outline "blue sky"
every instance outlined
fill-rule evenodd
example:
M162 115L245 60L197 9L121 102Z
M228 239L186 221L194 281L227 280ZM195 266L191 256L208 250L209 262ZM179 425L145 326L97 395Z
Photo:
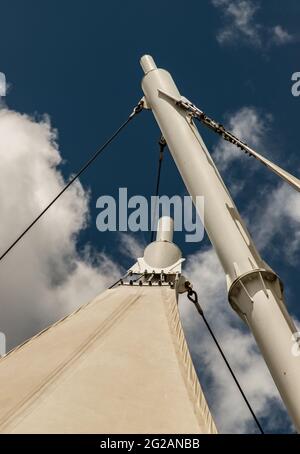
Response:
M30 115L38 121L46 113L58 135L59 150L63 160L59 167L65 178L77 170L86 159L121 123L142 96L140 85L142 74L138 59L145 53L152 54L158 65L170 71L183 94L213 117L225 123L245 135L249 145L257 146L259 151L292 173L300 175L299 146L299 116L300 98L291 96L292 74L299 70L299 25L300 3L296 0L269 0L259 1L243 0L162 1L140 2L60 1L4 0L1 5L0 50L0 71L5 73L9 86L6 103L10 110ZM200 128L209 149L214 150L225 181L234 192L234 198L260 248L263 256L284 281L289 310L300 320L298 265L299 253L298 247L299 215L292 217L285 207L285 200L300 209L300 205L291 193L281 188L281 183L257 163L245 157L222 160L219 154L231 152L221 147L218 136ZM95 226L97 197L104 194L116 195L119 187L127 187L130 195L141 194L147 197L154 193L157 164L157 144L160 134L151 112L143 112L80 180L84 188L89 191L89 217L85 228L79 228L76 249L82 251L88 243L93 250L106 254L114 263L118 257L124 269L133 262L128 253L120 256L120 236L112 232L99 233ZM166 154L162 175L161 194L187 194L171 156ZM261 414L270 431L290 431L288 420L279 404L274 403L279 419L270 423L270 412ZM185 244L183 234L176 233L175 240L185 256L194 255L209 248L207 237L201 244ZM12 209L3 221L11 223L11 241L24 225ZM187 335L201 375L201 361L197 362L196 329L186 320ZM205 384L209 402L213 393L208 374ZM134 236L138 242L149 242L149 235L139 233ZM6 187L8 198L17 181L11 179ZM239 9L227 10L230 5L238 5ZM274 209L278 216L272 210L272 196L276 202ZM14 315L7 310L7 321ZM36 315L29 318L33 324ZM224 294L224 306L228 304ZM15 337L10 336L12 346Z

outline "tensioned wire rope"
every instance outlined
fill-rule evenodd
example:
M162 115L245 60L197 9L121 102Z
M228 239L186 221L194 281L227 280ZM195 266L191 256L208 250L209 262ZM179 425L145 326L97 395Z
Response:
M40 213L22 232L0 256L0 261L4 259L9 252L13 249L28 232L42 217L54 204L74 182L78 179L106 148L119 134L128 124L143 108L143 101L140 101L134 109L127 119L106 141L88 160L74 176L70 180L63 188L49 203Z

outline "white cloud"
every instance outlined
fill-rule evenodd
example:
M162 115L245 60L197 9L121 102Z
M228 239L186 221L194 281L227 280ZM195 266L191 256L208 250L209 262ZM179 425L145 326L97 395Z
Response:
M281 245L280 252L290 264L294 264L295 259L299 257L300 245L300 199L298 193L278 177L278 185L273 187L261 181L260 191L262 203L257 203L255 209L251 213L251 221L250 229L260 250L267 249L273 241L277 242L279 236ZM270 143L267 148L266 144L270 142L268 135L272 118L270 114L262 114L253 107L244 107L229 116L226 122L226 128L257 151L267 156L267 150L274 149ZM257 170L254 158L250 158L234 145L220 138L213 152L213 158L220 170L227 173L230 191L234 197L245 188L248 178L253 178L253 172ZM232 165L237 160L243 167L239 167L238 175L231 176ZM264 170L266 176L270 171L260 164L257 165ZM299 170L295 169L295 176L299 176ZM269 159L276 161L275 157L269 156ZM247 210L244 215L247 220ZM267 198L262 196L267 194Z
M87 248L83 254L79 254L77 250L78 235L86 226L88 218L88 195L78 181L69 189L38 223L5 258L0 264L1 310L0 329L7 335L8 348L22 341L57 319L93 297L118 277L121 271L105 254L93 255ZM0 112L0 210L1 214L0 233L0 248L2 252L62 188L66 182L59 170L61 159L56 142L56 132L51 128L48 117L38 121L4 108Z
M217 34L217 39L220 44L224 44L233 42L239 37L243 37L254 45L260 45L261 42L259 26L254 21L254 17L258 7L252 3L254 2L247 0L212 0L213 5L219 8L224 15L226 24L222 30Z
M297 257L299 260L300 246L300 201L299 194L286 183L280 183L276 188L268 191L268 196L265 203L256 207L255 218L252 224L253 235L260 249L266 249L270 246L274 247L275 243L277 246L277 253L284 257L284 260L292 265L297 264Z
M0 97L2 97L6 95L6 79L4 73L0 72Z
M292 35L290 33L283 29L284 28L280 25L277 25L272 29L274 42L279 45L288 43L293 41L294 39Z
M119 246L120 253L126 257L130 258L134 261L135 260L139 257L143 257L144 251L146 244L145 244L138 240L137 239L135 235L128 233L119 233Z
M281 45L286 44L294 40L294 37L280 25L275 26L270 28L262 25L256 19L256 15L260 7L259 3L252 0L211 0L213 5L220 10L223 16L224 24L223 28L218 32L217 37L218 42L222 45L231 44L239 44L242 42L257 47L268 47L272 45Z
M253 148L258 148L258 151L264 147L264 139L272 116L260 114L258 110L253 107L243 107L231 115L230 115L225 124L226 129L233 133L238 138L247 143ZM244 163L246 159L245 153L235 146L221 138L213 151L213 157L218 167L221 171L225 171L234 160L242 160Z

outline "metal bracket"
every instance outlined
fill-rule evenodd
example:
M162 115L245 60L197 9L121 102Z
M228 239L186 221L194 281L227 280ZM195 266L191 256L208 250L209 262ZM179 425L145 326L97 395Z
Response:
M206 126L218 134L225 140L231 143L241 149L246 154L253 157L289 184L300 193L300 180L296 177L263 156L253 149L229 131L220 123L212 119L185 97L176 98L160 89L158 89L159 93L167 98L183 109L193 117L197 119Z

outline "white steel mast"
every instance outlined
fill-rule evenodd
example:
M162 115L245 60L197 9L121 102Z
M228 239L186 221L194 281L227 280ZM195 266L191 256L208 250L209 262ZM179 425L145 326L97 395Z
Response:
M195 202L197 196L205 196L205 217L203 221L208 235L215 249L226 275L229 302L233 308L247 324L252 332L289 413L298 431L300 432L300 357L292 356L292 336L297 330L287 311L284 301L281 281L275 273L261 258L202 139L193 122L191 115L172 102L172 99L181 99L181 96L170 74L162 69L158 69L151 56L146 55L141 58L141 65L145 74L142 83L145 107L151 109L165 139L189 193Z

